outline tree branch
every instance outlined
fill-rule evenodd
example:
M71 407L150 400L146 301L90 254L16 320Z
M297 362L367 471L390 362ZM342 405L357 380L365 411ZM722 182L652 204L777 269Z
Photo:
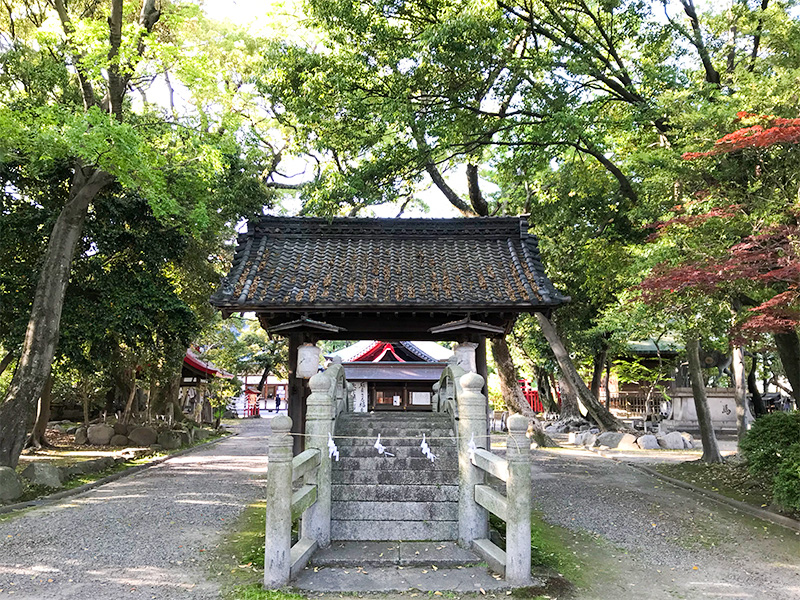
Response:
M753 38L753 46L751 54L750 63L748 66L748 72L752 72L754 70L760 44L763 28L764 14L768 7L769 0L762 0L761 5L761 12L759 16L757 26Z
M466 169L468 185L468 190L470 202L476 214L480 216L488 216L488 205L482 195L479 184L478 171L478 166L468 162Z
M706 82L719 86L721 80L719 72L713 66L709 52L704 42L698 16L692 0L679 0L685 12L691 23L693 35L688 37L697 50L701 60L705 73Z

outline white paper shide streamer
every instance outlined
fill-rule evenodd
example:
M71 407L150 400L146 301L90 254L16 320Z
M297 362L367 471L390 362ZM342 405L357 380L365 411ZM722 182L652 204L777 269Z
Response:
M329 432L328 439L328 444L327 444L329 452L329 457L334 458L338 463L339 459L339 451L330 433Z
M378 451L378 454L387 456L394 457L395 455L389 452L387 452L385 446L381 442L381 434L379 433L376 441L373 447Z
M470 440L468 444L468 449L470 460L474 457L475 452L477 449L474 438L474 433L473 433Z
M421 450L423 454L427 458L432 462L435 462L436 457L432 452L426 440L425 432L423 436L420 446Z

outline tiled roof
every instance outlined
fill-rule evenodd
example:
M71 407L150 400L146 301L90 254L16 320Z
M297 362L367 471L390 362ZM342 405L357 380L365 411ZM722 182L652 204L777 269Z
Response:
M288 310L307 309L317 312L322 309L451 308L520 309L557 306L568 300L556 290L546 276L539 256L537 239L529 233L526 218L391 219L278 217L264 216L257 222L251 222L246 233L240 234L231 271L211 299L212 304L223 310Z

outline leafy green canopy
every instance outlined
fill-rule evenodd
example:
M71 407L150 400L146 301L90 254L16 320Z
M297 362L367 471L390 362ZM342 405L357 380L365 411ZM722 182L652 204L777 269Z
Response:
M687 313L678 299L665 310L633 304L629 291L657 264L676 264L694 253L721 255L762 223L775 221L782 202L792 204L793 183L759 177L754 165L714 169L681 159L684 152L700 150L729 131L735 114L742 110L796 117L795 93L800 29L791 15L795 2L710 6L699 12L692 2L501 1L431 0L307 1L308 23L318 35L315 45L276 43L265 56L258 88L285 108L282 121L296 128L295 143L309 145L322 158L318 175L304 190L304 211L326 214L356 213L373 204L393 202L403 205L429 176L453 205L466 214L531 214L551 279L574 298L572 304L555 315L578 355L591 356L604 347L624 345L626 336L646 337L689 325L678 313L702 323L708 335L724 336L730 317L717 298L705 297ZM669 226L654 244L646 244L651 224L725 208L743 193L750 197L748 213L713 219L702 233ZM493 183L497 192L472 194L467 202L438 182L436 176L464 163L478 167L482 179Z

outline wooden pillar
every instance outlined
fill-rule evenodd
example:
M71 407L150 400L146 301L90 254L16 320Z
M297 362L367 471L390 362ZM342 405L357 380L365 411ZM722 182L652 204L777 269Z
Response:
M305 433L306 396L306 381L296 376L298 347L304 342L302 333L290 333L288 341L288 378L287 405L288 415L292 421L291 433ZM300 435L295 435L293 441L293 452L295 456L305 449L304 437Z

